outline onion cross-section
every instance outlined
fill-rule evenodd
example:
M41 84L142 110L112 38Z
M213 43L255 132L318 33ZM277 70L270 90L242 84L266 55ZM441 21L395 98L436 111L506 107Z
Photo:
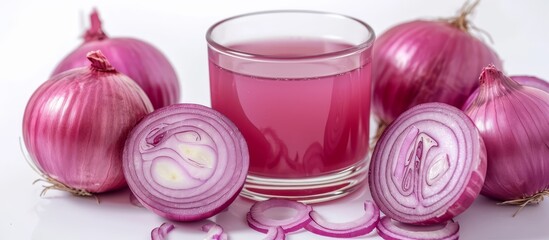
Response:
M486 172L486 152L484 144L478 130L470 119L458 109L449 105L440 103L428 103L419 105L405 112L390 125L381 137L373 152L369 179L372 196L382 212L399 222L422 225L443 222L449 220L467 209L478 195L483 185Z
M227 118L215 110L200 105L190 104L177 104L157 110L146 117L139 123L129 135L124 152L124 173L131 190L142 205L161 216L175 221L192 221L207 218L216 214L228 206L238 195L244 183L249 165L249 158L247 146L243 137L234 124Z

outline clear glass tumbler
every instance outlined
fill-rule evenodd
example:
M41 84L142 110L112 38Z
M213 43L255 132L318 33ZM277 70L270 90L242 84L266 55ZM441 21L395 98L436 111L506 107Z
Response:
M259 200L275 197L311 202L318 202L338 198L351 192L364 181L369 143L371 52L375 37L372 28L358 19L337 14L308 11L269 11L241 15L220 21L211 27L207 33L211 97L212 107L224 114L236 124L246 139L250 153L250 169L246 184L241 195L248 198Z

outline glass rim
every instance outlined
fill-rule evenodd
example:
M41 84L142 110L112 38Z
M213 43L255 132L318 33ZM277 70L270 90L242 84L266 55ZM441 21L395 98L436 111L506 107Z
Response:
M373 28L363 21L357 18L342 14L329 12L309 10L269 10L267 11L260 11L241 14L220 20L209 27L206 33L206 39L209 47L212 47L219 52L231 56L241 58L256 60L269 60L282 61L320 59L343 56L355 53L361 49L365 49L371 46L375 39L375 34ZM322 15L326 16L335 17L342 19L346 19L357 23L365 28L369 34L369 37L364 41L358 44L353 44L353 46L342 50L325 53L291 57L279 57L236 50L219 43L212 38L212 33L216 28L225 23L233 20L252 16L270 14L276 14L279 13L298 13Z

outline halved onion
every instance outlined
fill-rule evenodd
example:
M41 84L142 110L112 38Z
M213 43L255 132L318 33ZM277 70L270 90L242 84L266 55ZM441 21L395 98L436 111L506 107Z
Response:
M397 222L386 216L383 216L377 226L378 233L383 239L390 240L454 240L459 238L459 224L452 220L442 223L426 226L419 226L406 224Z
M164 240L167 234L174 229L174 225L169 223L164 223L158 227L154 228L151 232L151 240Z
M322 218L317 212L313 211L309 214L312 220L305 228L309 231L316 234L329 237L344 238L348 238L365 235L369 233L374 229L375 229L380 217L380 212L377 206L372 201L365 201L364 206L365 214L358 219L349 222L341 223L331 223Z
M443 103L426 103L414 107L400 115L384 132L374 150L371 162L369 180L372 197L384 214L400 222L420 225L444 222L449 220L467 209L478 195L483 185L487 167L485 146L478 130L470 119L459 109Z
M285 234L283 229L281 228L283 227L272 227L268 230L267 234L263 240L285 240Z
M223 210L233 202L242 188L245 180L249 164L249 157L246 143L242 135L233 123L219 112L201 105L191 104L177 104L159 109L148 115L132 130L126 142L123 159L124 173L129 186L132 191L143 206L161 216L172 220L183 221L190 221L208 218Z
M297 231L306 226L311 220L308 214L312 211L312 207L299 202L283 199L269 199L261 202L257 202L251 207L249 212L247 215L247 221L249 226L255 230L264 233L268 233L269 229L273 227L281 227L285 233L289 233ZM274 208L283 208L280 210L292 211L292 216L290 217L284 216L280 219L267 215L266 211Z

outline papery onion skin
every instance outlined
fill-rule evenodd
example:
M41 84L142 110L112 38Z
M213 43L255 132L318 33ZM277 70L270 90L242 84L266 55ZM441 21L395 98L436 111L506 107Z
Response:
M124 171L129 187L144 207L165 218L177 221L193 221L205 219L218 213L230 205L237 197L244 184L249 165L249 155L246 143L241 133L231 121L219 112L205 106L194 104L176 104L156 110L145 117L130 133L126 142L123 159Z
M494 66L487 66L480 77L481 86L477 97L465 111L477 125L485 142L488 156L488 168L485 183L481 194L497 200L509 201L531 197L549 189L549 93L538 88L522 85L506 76Z
M151 101L155 109L173 104L178 102L180 97L180 87L176 72L165 55L156 48L150 44L141 40L133 38L110 38L103 32L98 14L95 9L91 15L91 25L84 36L84 42L74 50L59 63L53 72L52 76L67 70L89 65L85 58L87 52L94 50L101 50L115 68L120 72L125 74L135 81L144 91Z
M400 222L419 225L423 225L444 222L465 211L473 202L478 195L483 185L486 172L486 152L483 141L478 130L470 119L459 109L443 103L426 103L415 106L404 113L392 123L388 127L382 135L373 152L370 168L369 181L370 189L373 199L384 214Z
M98 51L88 53L88 61L92 61L92 66L79 68L67 71L57 75L42 84L33 94L26 107L23 119L23 138L28 151L34 163L43 174L60 182L68 187L92 193L100 193L125 187L126 183L122 170L122 152L127 135L142 117L153 110L151 103L141 88L131 79L113 69L103 55Z
M382 123L387 124L391 122L405 111L418 104L429 102L442 102L461 108L468 97L478 86L476 79L485 65L492 63L501 68L501 62L497 54L484 43L466 31L462 30L445 20L431 21L417 20L398 25L388 30L379 37L374 48L372 74L373 93L372 104L373 112Z
M443 224L445 225L438 224L438 226L442 227L441 229L429 231L429 229L425 229L422 231L414 231L410 229L406 229L398 227L393 221L393 220L386 216L384 216L377 225L378 233L383 239L388 240L455 240L459 239L459 231L460 227L458 223L454 222L451 220ZM407 226L413 228L433 228L433 226Z
M525 76L519 75L521 76L510 76L511 79L521 84L522 85L524 85L540 89L544 91L549 92L549 82L540 78L533 76Z
M549 92L549 82L546 81L542 79L532 76L510 76L511 79L522 85L527 86L534 87L540 89L544 91ZM480 89L481 88L477 88L469 97L466 102L462 108L464 110L470 107L472 103L477 97L479 93Z

